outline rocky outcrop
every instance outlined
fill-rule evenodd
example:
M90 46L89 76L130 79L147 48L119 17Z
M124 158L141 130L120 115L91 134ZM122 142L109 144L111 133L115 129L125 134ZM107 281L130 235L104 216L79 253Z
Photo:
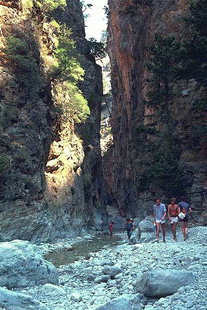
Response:
M27 69L25 81L25 73L18 69L8 58L4 51L1 55L1 102L0 111L1 115L0 132L1 153L0 158L0 210L1 240L11 240L15 238L37 241L76 234L94 223L94 218L100 222L105 213L104 208L104 188L102 178L99 135L100 119L100 107L102 91L101 70L91 55L85 37L84 24L80 1L68 1L66 8L59 8L48 17L44 10L38 3L24 3L21 9L8 7L0 5L2 26L0 34L0 43L3 51L9 37L19 36L27 44L29 61L34 67ZM85 70L84 80L80 82L79 87L87 100L91 111L89 119L84 124L78 125L70 113L59 114L59 110L70 97L65 82L58 77L54 78L51 73L57 60L54 52L58 41L58 25L56 21L64 23L73 30L73 36L79 53L83 55L80 59ZM26 48L19 40L20 48ZM25 91L26 87L29 91Z
M15 309L23 309L28 308L32 310L47 310L48 308L43 304L32 298L28 295L23 294L21 293L10 291L2 287L1 289L0 287L0 307L2 307L2 309L6 309L10 310Z
M150 62L150 48L154 41L155 34L166 36L173 35L178 39L182 39L186 32L183 16L188 13L189 1L184 0L168 1L157 1L109 0L109 38L108 47L112 68L112 88L114 99L112 121L113 145L104 159L104 170L106 182L112 197L112 201L116 201L121 214L137 216L147 216L147 210L152 203L155 195L160 195L166 199L170 199L160 188L155 186L152 178L149 190L144 188L140 184L140 179L147 166L146 142L150 137L139 130L150 123L149 118L152 113L144 104L149 88L147 80L149 73L146 68L146 63ZM177 129L179 133L181 154L180 161L184 167L186 184L185 189L195 211L200 215L206 208L206 163L205 159L206 149L205 143L200 141L196 152L194 149L197 142L192 138L192 125L195 120L195 115L190 112L194 101L202 96L202 91L195 79L188 82L177 85L176 108L172 113L177 121Z
M30 286L34 286L40 284L50 283L54 284L58 284L58 275L57 270L54 265L47 261L43 259L42 254L36 246L31 244L27 241L15 240L11 242L4 242L0 243L0 255L1 259L0 264L0 286L5 286L10 289L14 288Z

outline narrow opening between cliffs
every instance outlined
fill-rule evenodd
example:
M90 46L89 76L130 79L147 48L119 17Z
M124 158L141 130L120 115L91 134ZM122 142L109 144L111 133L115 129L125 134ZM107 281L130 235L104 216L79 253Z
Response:
M83 6L83 11L84 15L86 36L87 40L98 45L94 45L96 54L95 56L97 64L101 66L102 70L103 92L102 105L101 118L100 143L102 156L104 155L112 144L113 140L111 132L111 127L110 122L112 106L111 79L111 70L110 61L106 48L108 36L107 26L108 22L108 0L101 0L97 1L91 0L82 0Z

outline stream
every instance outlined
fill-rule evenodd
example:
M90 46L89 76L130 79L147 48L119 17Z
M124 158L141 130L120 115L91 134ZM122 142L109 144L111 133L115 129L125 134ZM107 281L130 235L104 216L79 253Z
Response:
M57 268L61 265L66 265L74 262L82 258L87 258L89 259L92 253L95 253L103 249L112 247L119 244L120 243L122 239L117 235L113 235L111 238L109 235L103 234L99 234L88 240L85 240L76 244L75 244L70 247L56 250L45 255L45 259L49 261L55 265Z

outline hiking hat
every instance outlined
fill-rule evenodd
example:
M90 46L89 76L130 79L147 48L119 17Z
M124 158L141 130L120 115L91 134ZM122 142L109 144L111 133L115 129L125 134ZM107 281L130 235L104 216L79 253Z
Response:
M178 216L182 221L185 217L185 213L181 212L178 214Z

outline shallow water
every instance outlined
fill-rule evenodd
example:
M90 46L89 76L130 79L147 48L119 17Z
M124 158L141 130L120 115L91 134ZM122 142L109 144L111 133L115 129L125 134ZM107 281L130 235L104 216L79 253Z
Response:
M61 265L66 265L74 262L82 258L90 258L90 254L95 253L105 248L112 247L120 243L120 237L115 235L111 237L108 235L101 234L96 236L89 240L84 240L84 241L74 245L70 248L66 248L57 250L52 252L45 255L45 259L51 262L57 267Z

